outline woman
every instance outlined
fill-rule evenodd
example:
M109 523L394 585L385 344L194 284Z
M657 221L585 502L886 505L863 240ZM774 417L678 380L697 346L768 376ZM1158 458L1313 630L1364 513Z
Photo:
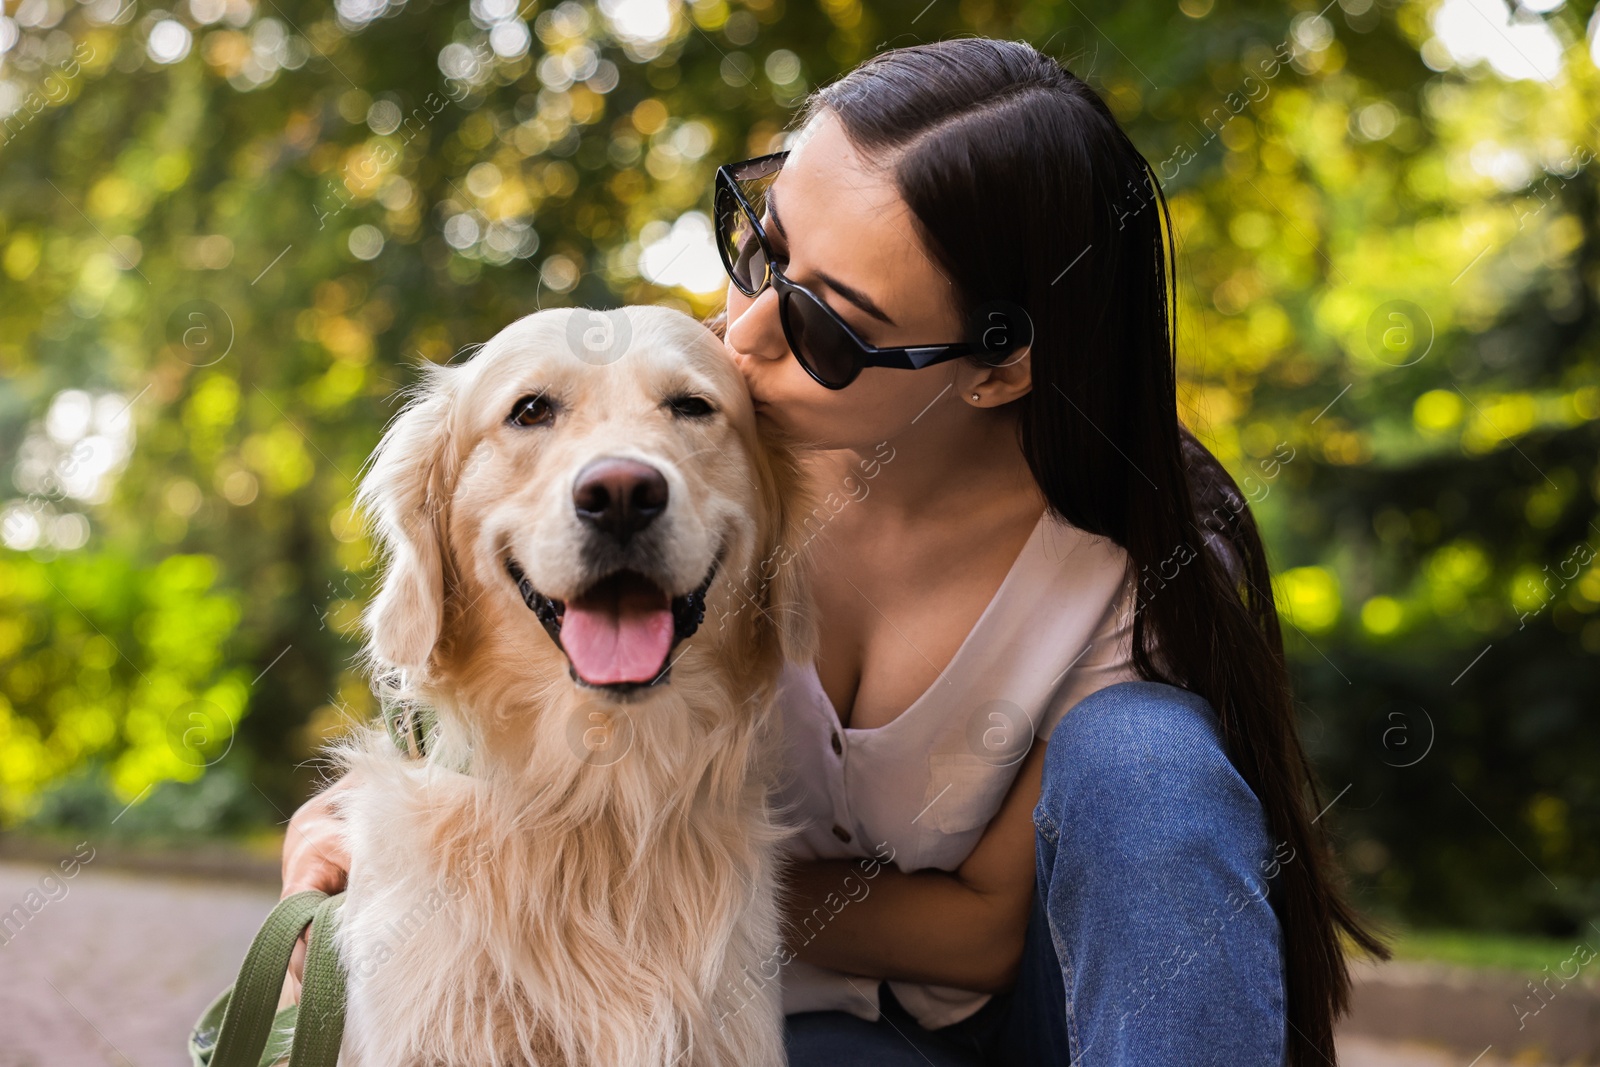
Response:
M719 237L732 279L722 331L763 416L809 446L820 478L840 489L811 540L822 637L817 661L786 672L781 705L790 774L781 796L800 828L789 878L790 953L782 975L791 1063L1313 1064L1334 1061L1333 1025L1349 996L1341 932L1380 958L1389 954L1345 902L1313 814L1323 806L1300 744L1262 543L1234 481L1178 421L1172 338L1170 226L1156 177L1092 89L1026 44L966 38L882 53L810 98L789 152L723 168L716 191ZM342 885L336 826L320 796L296 813L285 854L285 892Z

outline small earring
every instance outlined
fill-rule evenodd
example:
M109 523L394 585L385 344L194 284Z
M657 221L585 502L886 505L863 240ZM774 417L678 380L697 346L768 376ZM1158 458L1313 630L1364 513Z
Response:
M980 401L980 395L976 392L972 394L972 401Z

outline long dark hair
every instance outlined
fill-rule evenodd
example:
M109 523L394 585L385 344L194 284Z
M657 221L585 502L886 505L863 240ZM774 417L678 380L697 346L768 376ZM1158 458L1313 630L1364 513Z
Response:
M952 40L882 52L811 95L795 118L798 129L825 111L837 117L854 146L889 166L930 250L953 283L963 321L987 300L1020 304L1034 321L1031 392L1015 401L1021 449L1053 511L1080 529L1109 538L1127 551L1138 588L1133 634L1133 663L1141 677L1185 688L1206 698L1220 717L1230 759L1263 805L1272 838L1286 966L1289 1065L1334 1063L1333 1022L1346 1011L1351 985L1340 932L1380 959L1391 953L1345 899L1343 879L1313 814L1322 809L1321 791L1297 733L1293 698L1263 544L1247 503L1229 473L1179 420L1176 390L1173 244L1170 219L1157 176L1095 92L1056 61L1024 43L979 38Z

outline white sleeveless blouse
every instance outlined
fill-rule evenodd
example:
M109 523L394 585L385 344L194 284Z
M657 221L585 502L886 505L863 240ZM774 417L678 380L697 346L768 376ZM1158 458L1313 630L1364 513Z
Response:
M1108 539L1089 534L1045 512L993 598L936 682L896 718L877 729L843 728L812 663L786 666L778 696L785 746L785 779L776 795L799 834L785 845L793 859L876 859L906 872L927 868L954 870L967 858L998 810L1036 736L1047 738L1063 714L1084 697L1111 684L1138 679L1130 662L1135 585L1125 551ZM843 1010L873 1022L879 1016L878 981L790 959L780 969L784 1011ZM894 996L927 1028L943 1027L973 1014L990 998L987 993L892 980ZM870 881L858 873L854 900L870 892ZM824 907L807 928L815 932L830 916ZM831 913L849 906L846 889Z

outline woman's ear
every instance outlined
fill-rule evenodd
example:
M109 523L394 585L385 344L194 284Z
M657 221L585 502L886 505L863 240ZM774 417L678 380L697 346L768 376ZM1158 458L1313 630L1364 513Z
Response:
M451 391L444 372L457 368L425 368L429 375L425 393L407 405L384 433L356 495L357 507L371 515L386 560L380 589L361 617L372 656L385 665L415 670L424 669L441 634L445 599L444 544L448 498L457 464L455 441L450 429Z
M1026 395L1032 388L1031 365L1031 345L1021 347L1006 354L995 363L983 363L976 360L964 361L957 373L957 396L968 399L975 392L981 393L983 407L996 407Z
M762 535L762 555L757 564L761 591L760 608L775 626L780 649L787 660L803 663L815 659L817 643L815 616L809 589L809 557L806 545L811 537L805 523L817 502L813 480L801 463L798 450L775 430L762 432L758 446L764 514L770 517Z

